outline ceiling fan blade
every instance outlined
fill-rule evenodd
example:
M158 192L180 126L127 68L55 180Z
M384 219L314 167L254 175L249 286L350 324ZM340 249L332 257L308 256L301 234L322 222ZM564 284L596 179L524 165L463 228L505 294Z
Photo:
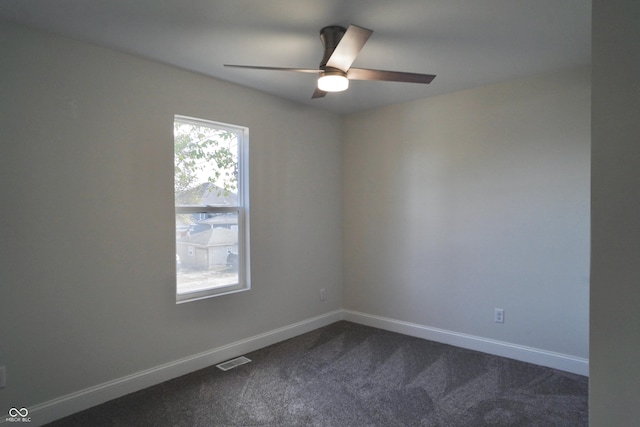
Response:
M294 72L309 73L318 74L323 71L318 69L294 68L270 67L260 66L236 65L224 64L224 67L240 68L247 69L267 70L280 71L287 71Z
M325 97L327 93L326 91L319 90L321 89L316 88L312 96L312 99Z
M354 25L350 25L344 34L333 52L327 61L326 66L347 72L361 50L373 32L374 31Z
M387 81L428 84L436 77L435 75L403 72L355 68L350 68L347 73L347 78L355 80L364 80Z

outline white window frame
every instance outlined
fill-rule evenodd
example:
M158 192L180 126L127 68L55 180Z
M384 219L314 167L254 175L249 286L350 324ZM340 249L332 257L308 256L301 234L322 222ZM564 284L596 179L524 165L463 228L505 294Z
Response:
M237 213L238 217L238 283L194 292L178 293L177 280L177 270L175 286L177 304L251 290L250 271L249 208L249 129L245 127L179 115L174 115L174 122L183 123L225 130L236 134L238 150L238 192L237 197L238 205L233 207L221 206L175 206L175 214L212 213Z

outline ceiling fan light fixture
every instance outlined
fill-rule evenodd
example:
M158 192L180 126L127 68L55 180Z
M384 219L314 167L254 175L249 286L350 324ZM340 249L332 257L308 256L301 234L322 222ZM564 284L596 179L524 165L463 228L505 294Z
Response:
M318 79L317 85L320 90L327 92L338 92L343 91L347 89L349 85L349 81L344 72L338 70L334 71L325 71Z

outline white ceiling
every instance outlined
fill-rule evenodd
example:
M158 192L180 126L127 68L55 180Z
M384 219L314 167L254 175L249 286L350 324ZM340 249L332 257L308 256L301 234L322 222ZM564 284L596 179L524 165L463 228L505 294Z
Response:
M419 98L451 92L526 76L590 63L591 0L45 0L1 0L0 18L131 53L267 92L297 102L340 113L348 113ZM353 81L346 92L329 94L324 98L311 100L315 84L315 75L280 72L223 68L224 63L285 67L317 68L323 53L318 35L321 28L328 25L347 26L352 23L375 31L352 66L358 67L435 74L437 78L429 85L387 82Z

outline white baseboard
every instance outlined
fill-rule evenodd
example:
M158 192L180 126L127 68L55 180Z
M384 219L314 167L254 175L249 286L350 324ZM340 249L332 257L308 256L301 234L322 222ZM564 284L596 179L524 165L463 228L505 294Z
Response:
M344 320L420 338L495 355L578 374L588 376L589 368L589 363L588 359L573 356L495 340L480 337L426 326L359 312L344 310Z
M342 309L331 312L245 339L133 374L104 383L28 408L32 426L39 426L108 401L213 365L311 331L343 319ZM5 418L1 417L0 424L4 424Z
M588 360L582 358L455 332L349 310L337 310L200 353L66 395L28 408L32 426L39 426L108 401L213 365L319 328L341 320L345 320L394 332L522 361L588 376ZM0 418L0 424L5 424L5 418Z

